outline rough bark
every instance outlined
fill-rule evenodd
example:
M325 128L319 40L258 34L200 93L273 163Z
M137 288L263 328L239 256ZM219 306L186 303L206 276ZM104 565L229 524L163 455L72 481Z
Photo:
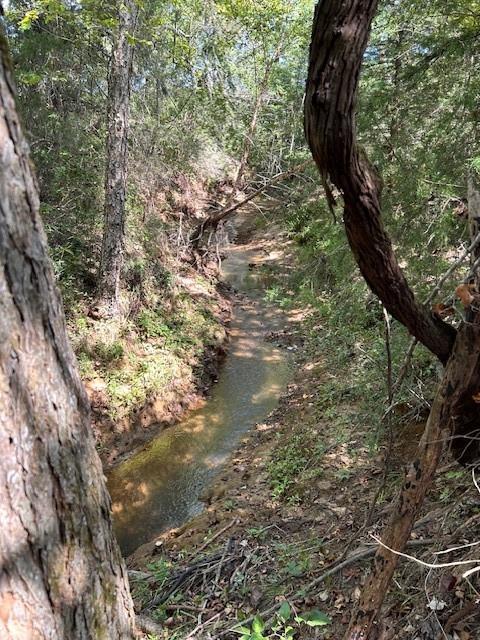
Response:
M126 0L120 4L118 15L118 31L111 58L109 71L107 117L108 131L106 149L104 224L101 256L98 283L98 302L102 315L109 316L117 315L120 309L120 286L124 257L126 192L127 186L128 140L133 49L130 38L134 30L137 13L135 2L131 0Z
M17 118L5 42L0 35L0 451L0 637L4 640L56 640L129 639L134 637L134 617L125 568L113 534L110 516L110 503L90 427L88 403L77 372L75 359L67 338L63 310L48 257L45 238L40 220L37 188L26 144Z
M393 317L403 323L412 334L444 363L448 361L455 339L455 330L417 302L399 265L392 247L392 243L383 226L380 206L381 180L357 143L355 124L355 106L360 70L378 0L322 0L316 6L311 46L305 105L305 127L306 137L321 174L335 184L344 198L344 221L348 240L361 272L367 283Z

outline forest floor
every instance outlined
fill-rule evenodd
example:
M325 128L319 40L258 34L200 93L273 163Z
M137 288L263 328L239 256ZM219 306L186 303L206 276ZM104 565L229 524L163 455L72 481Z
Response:
M327 367L318 336L322 331L322 320L310 306L285 305L287 324L283 332L266 336L292 353L293 376L275 411L244 438L205 497L206 508L202 514L178 530L167 532L139 550L127 560L137 609L160 622L163 628L159 638L167 640L241 637L247 640L341 638L359 595L365 573L375 549L371 535L379 534L389 514L402 477L403 466L412 459L424 425L422 421L394 425L394 446L389 450L387 433L373 447L371 433L375 426L359 418L357 397L348 391L355 363L345 370L333 371ZM377 638L435 640L480 638L479 591L474 582L460 580L461 568L430 570L410 561L401 562L386 602ZM471 473L446 460L411 537L411 554L433 564L439 560L433 552L474 541L480 518L480 497L471 480ZM291 273L298 267L294 246L275 229L266 235L263 229L248 241L263 243L266 254L276 248L277 261L259 266L275 276L276 286L288 293ZM457 552L445 557L450 561L459 557Z

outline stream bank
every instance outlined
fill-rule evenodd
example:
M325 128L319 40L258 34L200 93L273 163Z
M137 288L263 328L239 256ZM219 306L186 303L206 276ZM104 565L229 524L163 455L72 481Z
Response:
M232 292L220 282L217 256L213 252L198 262L189 237L207 211L212 198L221 202L225 196L223 179L214 179L201 171L196 174L157 175L145 183L131 205L121 292L121 315L115 318L104 318L95 307L92 273L88 272L88 282L71 273L63 288L68 316L69 335L77 356L80 372L92 406L92 422L98 450L105 470L112 468L168 427L178 422L190 411L201 405L215 379L226 352L232 307Z
M187 263L182 262L177 269L172 283L160 302L147 305L120 322L99 320L88 317L76 318L76 326L70 330L92 409L92 422L98 449L105 471L110 469L129 457L157 435L178 422L189 412L201 406L218 373L227 351L229 323L231 319L233 299L231 290L218 280L218 275L213 270L207 277Z

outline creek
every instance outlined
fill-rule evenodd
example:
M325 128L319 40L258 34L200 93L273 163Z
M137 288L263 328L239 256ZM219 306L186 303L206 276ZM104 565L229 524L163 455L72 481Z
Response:
M288 357L285 351L266 340L266 334L285 328L286 318L280 310L264 301L266 282L255 265L266 257L262 248L251 245L234 245L229 249L227 258L222 265L223 279L239 292L231 325L228 352L210 395L202 407L190 413L178 424L165 430L140 451L111 471L108 478L108 487L111 495L115 532L124 556L128 555L141 545L153 539L165 530L178 527L201 512L204 507L201 498L245 433L256 424L261 423L275 407L289 379Z

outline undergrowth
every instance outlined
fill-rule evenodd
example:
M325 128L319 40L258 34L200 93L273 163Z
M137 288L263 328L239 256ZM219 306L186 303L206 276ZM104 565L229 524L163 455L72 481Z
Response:
M294 434L280 439L269 467L269 473L273 497L295 504L302 501L302 489L313 475L321 476L322 441L319 426L323 420L333 426L339 442L346 441L359 425L367 435L365 444L372 456L377 454L386 437L385 412L388 406L389 383L387 377L386 321L383 308L364 283L349 249L342 224L333 222L329 211L321 199L300 199L283 208L283 225L294 245L296 268L286 273L270 263L267 267L270 285L265 294L266 299L288 310L300 307L310 310L302 323L303 357L306 362L320 359L319 376L322 380L315 394L309 399L311 407L310 415ZM403 386L395 398L395 408L392 414L393 427L424 420L438 380L438 364L422 346L415 351L410 370ZM390 339L392 378L393 383L401 368L411 339L405 329L390 318L391 334ZM439 275L438 261L427 274L424 256L416 258L413 248L407 244L405 253L409 260L404 264L412 282L435 282ZM445 233L455 234L455 226L451 221L440 229L440 244L445 244ZM429 290L423 287L422 296Z

